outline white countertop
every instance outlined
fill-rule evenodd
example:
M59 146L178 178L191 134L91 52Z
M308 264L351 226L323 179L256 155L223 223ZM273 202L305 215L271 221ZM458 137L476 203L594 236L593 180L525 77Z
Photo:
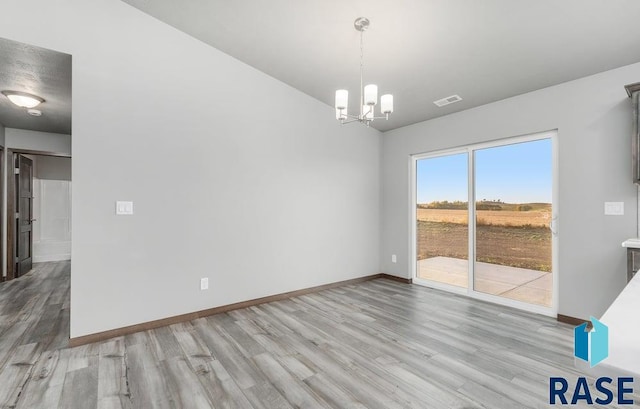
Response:
M640 317L638 313L640 309L640 274L637 274L626 286L600 320L609 327L609 356L600 366L616 369L624 373L640 376Z
M631 238L626 240L622 243L622 247L631 248L640 248L640 238Z

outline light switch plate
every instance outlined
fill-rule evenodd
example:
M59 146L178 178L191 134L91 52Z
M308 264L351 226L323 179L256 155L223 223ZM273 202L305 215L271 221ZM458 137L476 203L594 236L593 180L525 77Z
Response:
M200 283L200 289L203 290L208 290L209 286L209 283L208 278L201 278Z
M624 215L624 202L605 202L604 205L604 214L607 215Z
M133 215L133 202L129 201L117 201L116 204L116 215Z
M398 262L397 261L397 257L394 253L391 257L391 261L394 263Z

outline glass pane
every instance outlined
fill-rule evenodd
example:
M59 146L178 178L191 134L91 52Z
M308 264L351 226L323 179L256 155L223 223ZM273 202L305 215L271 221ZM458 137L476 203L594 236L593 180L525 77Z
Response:
M468 153L457 154L418 160L416 165L417 199L417 277L460 287L468 287Z
M474 275L474 289L481 292L544 306L551 306L552 296L552 239L549 227L552 215L552 147L550 139L535 141L477 150L475 154L476 242L476 253Z

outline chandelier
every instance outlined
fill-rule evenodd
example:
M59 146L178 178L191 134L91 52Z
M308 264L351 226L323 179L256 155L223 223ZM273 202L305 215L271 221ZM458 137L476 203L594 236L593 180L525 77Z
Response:
M348 114L348 90L342 89L336 91L335 96L336 119L345 124L357 121L366 125L369 127L371 122L375 119L383 119L388 120L389 116L393 111L393 95L389 94L382 95L380 99L380 112L383 116L375 116L374 109L378 101L378 87L374 84L369 84L363 87L363 34L369 27L370 21L364 17L360 17L355 20L354 25L355 29L360 32L360 92L359 115Z

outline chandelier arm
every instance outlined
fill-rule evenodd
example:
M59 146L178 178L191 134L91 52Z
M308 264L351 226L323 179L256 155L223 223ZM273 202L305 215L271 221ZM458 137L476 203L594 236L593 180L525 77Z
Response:
M373 114L374 112L374 106L370 106L369 104L367 111L363 113L363 120L369 122L371 122L374 118L375 120L375 116L371 117L367 116L370 114Z

